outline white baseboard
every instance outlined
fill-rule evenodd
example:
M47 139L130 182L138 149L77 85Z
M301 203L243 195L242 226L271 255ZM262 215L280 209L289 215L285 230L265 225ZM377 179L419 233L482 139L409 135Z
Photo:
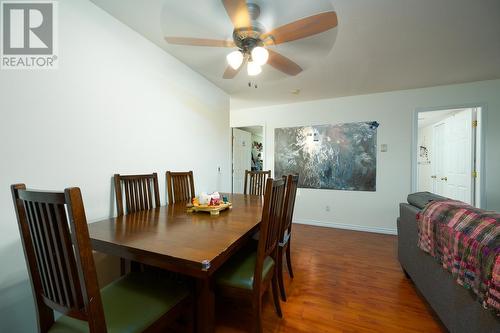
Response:
M317 226L342 229L357 231L376 233L393 235L397 235L397 229L390 228L376 227L363 226L359 225L347 224L332 222L328 222L320 221L305 219L294 219L294 223L300 224Z

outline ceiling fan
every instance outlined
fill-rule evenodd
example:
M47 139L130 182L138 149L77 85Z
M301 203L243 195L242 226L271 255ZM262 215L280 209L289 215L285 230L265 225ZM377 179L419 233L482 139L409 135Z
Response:
M237 48L226 56L228 65L223 75L223 79L233 79L246 63L248 76L255 76L261 73L263 65L267 63L285 74L295 76L303 70L298 64L277 52L266 47L280 44L297 40L321 33L336 27L338 23L336 12L330 11L321 13L298 20L268 31L258 21L260 14L260 6L254 3L248 3L244 0L221 0L226 11L234 26L233 35L233 40L221 40L179 37L165 37L166 41L171 44L198 46Z

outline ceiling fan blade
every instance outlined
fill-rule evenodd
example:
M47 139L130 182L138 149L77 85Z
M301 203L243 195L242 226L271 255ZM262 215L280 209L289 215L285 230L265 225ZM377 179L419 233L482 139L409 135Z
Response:
M295 76L302 72L302 68L297 64L288 58L272 50L268 49L269 55L268 64L288 75Z
M242 66L236 70L234 70L231 66L227 66L226 70L224 71L223 78L226 79L232 79L239 73L240 69Z
M235 47L234 41L224 40L202 39L198 38L176 37L165 37L166 41L171 44L184 45L196 46L217 47Z
M336 11L331 11L322 13L301 19L274 29L269 32L265 33L260 37L264 40L268 38L271 44L279 44L304 38L329 30L337 26L338 22Z
M244 60L238 69L234 69L230 66L228 65L223 75L223 78L226 79L233 79L241 70L245 65L247 62L247 60L245 58Z
M251 20L247 5L245 0L221 0L224 6L228 15L232 22L235 28L244 28L251 27Z

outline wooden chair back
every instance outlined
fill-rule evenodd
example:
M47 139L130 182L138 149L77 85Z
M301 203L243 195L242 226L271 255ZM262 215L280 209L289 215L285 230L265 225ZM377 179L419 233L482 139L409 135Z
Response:
M195 196L193 173L192 171L186 172L175 172L167 171L166 173L168 196L168 203L172 204L176 202L188 202L192 200Z
M293 215L297 189L298 187L299 175L289 175L287 176L283 176L283 179L286 183L286 187L284 203L284 208L282 228L280 235L281 237L280 242L283 242L285 236L290 234L292 225Z
M90 332L106 333L106 327L100 293L82 198L79 188L70 188L62 192L48 192L27 190L24 184L11 185L12 194L20 232L36 306L39 332L47 332L54 322L54 310L71 317L88 321Z
M117 209L117 215L120 216L131 213L151 209L160 206L160 199L158 183L158 178L156 173L140 175L126 175L114 174L114 181ZM125 212L123 205L123 196L125 196Z
M262 274L263 264L266 257L271 256L276 262L276 256L277 246L280 239L280 233L283 216L283 208L285 188L285 183L283 179L275 180L268 178L266 183L262 218L260 226L260 234L257 252L257 259L254 277L260 277ZM262 279L256 278L254 280L254 285L260 283Z
M271 170L265 171L252 171L246 170L245 173L244 190L244 194L257 195L264 195L266 183L267 178L271 176Z

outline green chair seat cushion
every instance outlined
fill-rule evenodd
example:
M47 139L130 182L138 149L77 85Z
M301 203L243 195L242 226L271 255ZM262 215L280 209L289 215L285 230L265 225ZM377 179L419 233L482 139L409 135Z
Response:
M133 273L125 276L107 286L101 290L101 295L106 323L108 333L129 333L142 332L186 297L189 295L189 289L183 284L169 280L153 273ZM71 332L80 333L89 333L89 328L87 322L76 319L66 316L61 316L49 330L49 333L67 333Z
M253 252L243 255L237 255L222 267L216 275L216 284L219 285L249 290L253 289L254 276L257 254L254 250ZM264 260L262 274L261 278L264 279L272 272L275 264L273 259L268 256Z

